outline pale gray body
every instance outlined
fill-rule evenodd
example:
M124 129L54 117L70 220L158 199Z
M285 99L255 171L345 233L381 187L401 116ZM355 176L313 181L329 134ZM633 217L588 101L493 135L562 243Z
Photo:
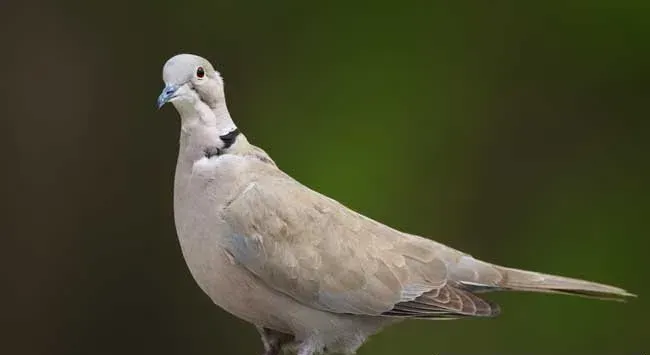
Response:
M193 164L179 159L176 172L174 200L177 229L183 254L193 276L201 288L219 306L238 317L261 327L292 335L297 339L315 350L319 350L326 346L334 352L350 353L357 349L366 338L394 319L388 318L365 317L327 312L304 305L291 297L268 286L246 268L241 266L228 249L233 237L237 232L231 228L221 212L227 204L253 184L255 165L264 164L253 158L223 156ZM224 172L238 172L233 174Z
M171 58L162 70L166 87L159 99L159 106L170 100L180 113L182 126L174 190L175 223L184 257L193 276L200 287L219 306L238 317L256 325L263 338L266 354L273 355L284 349L295 348L299 355L309 355L320 352L353 353L368 337L387 325L406 318L436 319L496 316L499 310L498 306L477 296L477 292L497 290L516 290L575 294L617 300L630 294L619 288L585 281L502 267L480 261L464 253L428 239L400 232L352 211L339 203L304 186L281 171L264 151L252 145L237 131L226 107L221 77L204 58L184 54Z

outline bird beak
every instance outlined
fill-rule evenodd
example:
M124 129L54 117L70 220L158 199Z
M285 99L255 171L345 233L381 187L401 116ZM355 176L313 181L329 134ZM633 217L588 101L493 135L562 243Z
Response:
M165 103L166 103L173 99L175 94L178 89L178 85L173 85L170 84L166 85L162 92L159 96L157 100L157 105L159 110Z

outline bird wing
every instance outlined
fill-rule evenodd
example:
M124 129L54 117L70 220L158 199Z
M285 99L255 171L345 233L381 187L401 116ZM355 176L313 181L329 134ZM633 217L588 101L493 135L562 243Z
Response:
M466 316L493 316L499 308L464 289L462 285L449 279L448 263L462 258L465 254L430 240L400 232L357 213L337 202L308 188L287 176L270 174L257 177L224 207L221 217L227 222L231 229L225 240L226 249L233 259L258 277L269 286L306 305L329 312L419 318L452 318Z

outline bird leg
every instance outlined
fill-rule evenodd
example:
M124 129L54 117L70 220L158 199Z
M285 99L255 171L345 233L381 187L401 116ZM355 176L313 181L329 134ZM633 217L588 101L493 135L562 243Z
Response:
M297 355L312 355L317 352L317 347L316 347L314 342L309 340L307 340L298 345Z
M294 340L293 339L293 336L289 334L284 333L274 330L257 326L256 327L261 336L265 351L264 351L263 355L279 355L282 350L283 346Z

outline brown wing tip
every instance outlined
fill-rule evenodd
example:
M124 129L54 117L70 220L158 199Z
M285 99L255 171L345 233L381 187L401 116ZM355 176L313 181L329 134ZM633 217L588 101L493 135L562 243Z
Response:
M390 311L383 313L383 315L399 317L425 319L443 319L477 317L484 318L490 318L498 316L501 311L499 305L488 300L481 298L476 295L464 290L447 286L439 290L426 293L412 301L402 302L395 305Z
M473 315L477 317L482 317L491 318L499 316L501 313L501 309L499 305L493 302L486 300L475 295L471 295L474 297L474 301L477 307L477 312ZM483 303L483 307L481 308L478 307L478 302ZM476 300L481 300L477 302Z
M488 302L490 305L491 310L489 314L486 315L486 317L496 317L500 315L501 313L501 309L499 305L495 303L487 301L485 302Z

